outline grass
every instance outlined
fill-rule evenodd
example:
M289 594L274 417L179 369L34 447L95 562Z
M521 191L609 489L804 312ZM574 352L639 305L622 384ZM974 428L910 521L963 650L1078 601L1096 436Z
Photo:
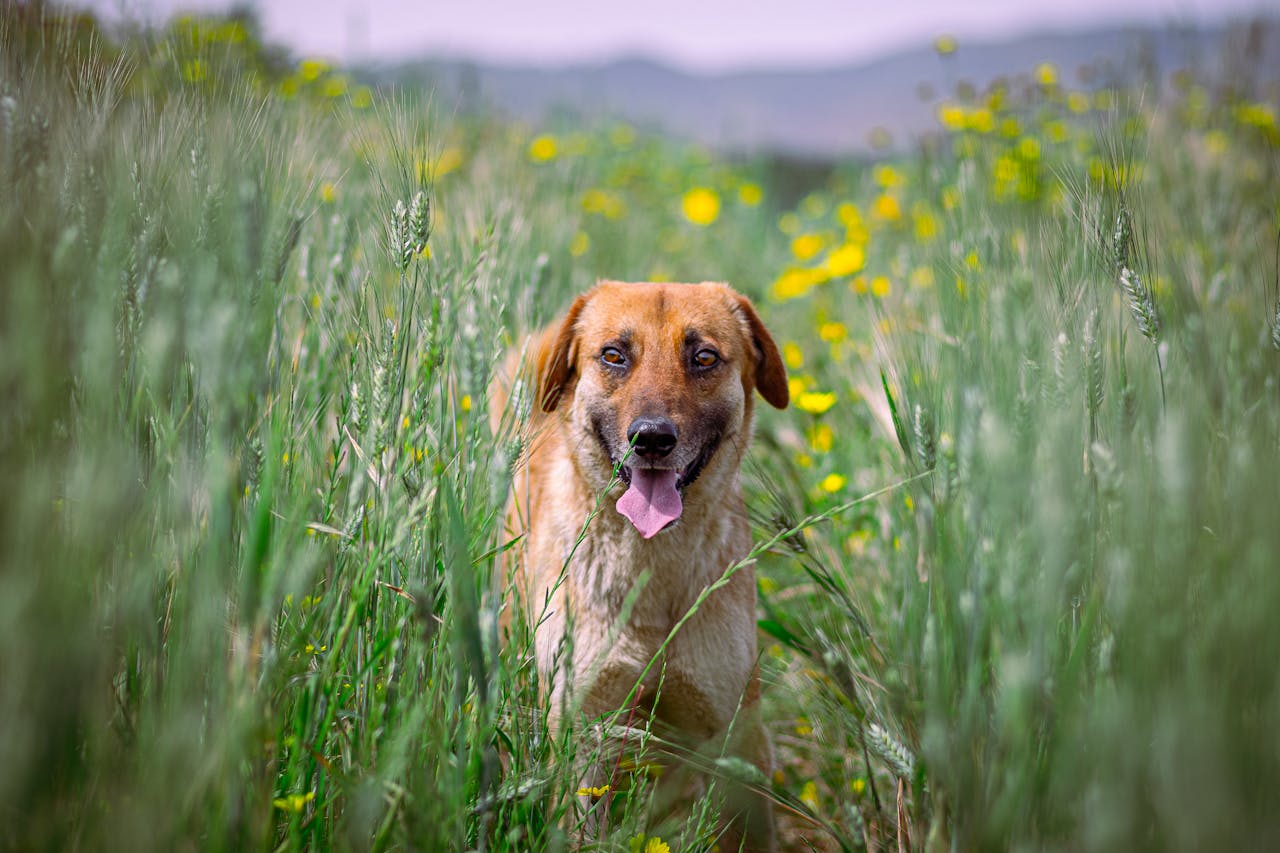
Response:
M543 730L526 637L501 643L502 584L493 576L515 432L489 430L487 379L518 333L550 319L596 278L726 280L753 296L788 358L795 406L762 415L745 482L757 531L765 705L779 763L772 790L791 849L1268 849L1280 841L1278 625L1280 531L1274 502L1280 473L1280 309L1276 265L1280 160L1275 81L1180 76L1173 88L1075 90L1047 65L941 109L939 135L893 160L840 163L821 185L797 188L763 160L736 161L613 123L525 128L492 116L450 117L411 93L376 92L315 61L293 65L258 44L250 21L187 20L117 41L30 4L0 12L0 715L0 839L10 848L563 849L577 837L572 762L583 741ZM665 821L648 814L649 775L633 768L664 748L660 733L634 730L593 849L697 848L715 829L711 799ZM684 756L721 777L743 771L713 756Z

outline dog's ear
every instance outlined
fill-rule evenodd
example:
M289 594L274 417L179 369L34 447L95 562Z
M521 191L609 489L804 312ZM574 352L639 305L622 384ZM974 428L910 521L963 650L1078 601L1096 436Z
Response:
M776 408L781 409L786 408L789 402L789 390L785 367L778 349L772 337L764 326L749 299L739 294L737 300L739 311L748 324L756 356L755 384L757 388L766 401Z
M572 390L572 386L576 380L577 334L577 322L590 294L583 294L576 299L562 321L542 334L538 343L536 357L538 400L542 411L549 413L554 411L565 393Z

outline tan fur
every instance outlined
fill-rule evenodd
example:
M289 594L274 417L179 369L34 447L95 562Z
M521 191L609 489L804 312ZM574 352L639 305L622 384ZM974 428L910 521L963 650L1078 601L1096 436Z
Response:
M742 568L704 602L676 634L663 656L641 676L676 622L692 608L699 593L749 552L752 538L739 487L739 468L751 431L755 390L779 409L789 402L785 371L775 345L748 300L721 283L669 284L603 282L576 300L565 317L533 337L523 358L534 397L524 462L517 471L507 517L512 533L526 536L512 563L513 582L534 629L537 664L555 714L574 701L589 718L622 709L639 680L646 700L662 693L646 710L694 742L723 738L732 721L734 735L730 748L771 776L771 748L758 713L755 578L751 567ZM687 467L712 442L716 449L695 480L683 489L683 512L678 522L646 541L614 505L626 489L618 484L600 499L627 444L626 428L638 416L663 416L675 423L680 437L670 456L672 467ZM748 850L775 850L772 815L766 799L738 794L731 807L748 813L729 824L721 849L737 849L733 842L743 832ZM601 350L624 339L629 361L625 376L601 363ZM710 346L722 359L715 370L700 373L690 365L690 351ZM495 395L493 413L500 413L521 356L513 354ZM562 660L565 635L572 630L572 661ZM586 520L599 501L600 511L575 549ZM619 619L633 596L628 619Z

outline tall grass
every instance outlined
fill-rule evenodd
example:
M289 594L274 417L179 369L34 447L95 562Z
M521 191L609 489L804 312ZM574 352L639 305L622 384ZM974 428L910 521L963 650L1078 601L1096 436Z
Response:
M793 849L929 848L1264 849L1276 844L1280 711L1276 491L1280 446L1275 268L1277 159L1274 84L1245 80L1215 96L1194 80L1158 106L1066 91L1047 71L942 114L949 133L893 164L848 163L786 211L771 200L796 193L761 162L734 162L620 126L556 126L539 135L494 117L452 118L413 94L368 93L333 68L288 65L226 22L186 21L116 43L32 5L0 12L0 670L0 839L13 848L222 848L615 849L710 844L717 820L711 799L664 817L651 811L646 760L675 748L633 716L600 823L584 824L573 766L593 738L546 730L525 631L502 642L501 514L517 444L512 415L494 436L485 413L488 377L507 348L598 277L724 279L754 296L790 359L796 408L763 416L745 480L758 531L765 706L779 759L771 789ZM742 770L713 756L681 756L716 779ZM680 204L694 187L716 196L715 214Z

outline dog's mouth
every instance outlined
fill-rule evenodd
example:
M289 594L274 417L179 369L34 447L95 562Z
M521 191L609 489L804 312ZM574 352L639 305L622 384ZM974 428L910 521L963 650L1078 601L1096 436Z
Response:
M676 524L683 512L683 495L687 488L696 480L712 457L719 443L714 440L704 445L695 458L682 468L662 467L639 460L633 455L624 464L614 463L620 479L627 489L616 505L617 510L631 522L644 539L648 539Z

